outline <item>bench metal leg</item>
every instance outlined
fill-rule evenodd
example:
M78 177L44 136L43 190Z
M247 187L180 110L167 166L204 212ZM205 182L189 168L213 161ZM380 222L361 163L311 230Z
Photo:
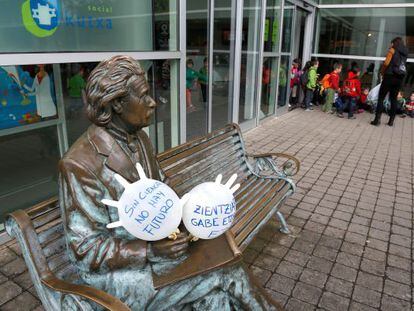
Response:
M287 223L283 215L279 210L278 212L277 210L276 215L281 225L280 231L283 233L288 234L290 233L290 231L288 227Z

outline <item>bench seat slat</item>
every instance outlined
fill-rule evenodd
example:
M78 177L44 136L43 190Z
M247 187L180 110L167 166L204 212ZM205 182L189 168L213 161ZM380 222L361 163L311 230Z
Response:
M233 234L237 235L239 230L244 227L249 220L263 205L267 201L274 197L279 191L274 191L274 188L280 189L283 185L284 182L278 182L270 180L269 182L264 185L261 191L256 191L249 200L237 205L236 215L232 226L232 230Z
M290 189L287 184L282 190L278 192L276 196L275 196L269 201L260 209L258 209L257 214L250 219L246 219L245 226L241 228L241 230L234 235L236 243L239 247L244 244L243 243L248 237L248 236L252 234L254 230L266 217L272 210L276 208L278 203L283 197ZM235 232L232 230L233 234ZM261 228L256 228L259 229Z

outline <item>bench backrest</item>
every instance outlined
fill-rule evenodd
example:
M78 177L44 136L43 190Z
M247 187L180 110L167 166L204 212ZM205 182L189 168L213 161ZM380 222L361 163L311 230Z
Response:
M178 146L156 156L163 172L168 179L168 184L181 196L193 188L194 186L207 181L214 181L218 174L223 174L223 180L226 181L232 174L237 173L238 175L237 181L243 180L251 173L246 164L244 147L239 128L236 124L229 124L224 128L211 133L206 136L199 138Z

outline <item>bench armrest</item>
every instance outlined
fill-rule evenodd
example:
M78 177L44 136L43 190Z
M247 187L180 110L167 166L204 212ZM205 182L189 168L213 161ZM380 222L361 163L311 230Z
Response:
M42 279L42 283L49 288L56 291L66 294L77 295L92 301L109 310L114 311L131 311L130 308L117 298L103 291L90 286L84 285L73 284L62 280L57 278L52 274L44 279Z
M81 296L90 300L112 311L130 311L130 309L117 298L110 295L102 291L92 287L84 285L76 285L61 280L55 277L53 273L49 268L31 219L25 211L18 210L8 215L6 222L6 229L10 236L16 238L19 242L24 257L32 278L34 285L41 283L52 290L63 293ZM35 286L37 290L39 286Z
M254 167L257 173L269 169L279 175L281 174L285 176L293 176L297 174L300 168L300 163L298 159L293 156L287 154L281 153L265 153L261 154L247 154L246 156L255 159Z

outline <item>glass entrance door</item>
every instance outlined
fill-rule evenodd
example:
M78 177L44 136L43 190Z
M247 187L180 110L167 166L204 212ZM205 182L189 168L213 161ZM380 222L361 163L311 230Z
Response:
M186 135L187 140L207 133L224 126L232 121L233 82L234 70L234 50L235 42L236 0L226 0L194 1L187 0L187 59L186 82Z
M308 29L313 17L312 10L304 7L300 2L292 0L293 2L286 1L284 8L282 40L280 64L279 71L279 86L278 93L277 116L287 112L292 102L302 103L303 99L303 95L300 87L292 88L293 82L290 80L294 78L292 75L293 63L300 63L301 69L308 60L310 53L312 31ZM292 91L296 93L297 99L292 99Z

